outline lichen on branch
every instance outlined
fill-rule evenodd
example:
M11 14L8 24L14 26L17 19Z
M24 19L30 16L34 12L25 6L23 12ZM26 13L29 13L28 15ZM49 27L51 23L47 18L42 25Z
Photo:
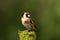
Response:
M34 31L30 31L30 32L27 30L22 31L18 30L19 40L36 40L36 33Z

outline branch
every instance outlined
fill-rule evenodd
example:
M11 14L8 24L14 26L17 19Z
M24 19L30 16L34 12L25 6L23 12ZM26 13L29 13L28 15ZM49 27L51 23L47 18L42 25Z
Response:
M36 40L36 33L33 31L28 32L28 30L26 30L22 31L18 30L19 40Z

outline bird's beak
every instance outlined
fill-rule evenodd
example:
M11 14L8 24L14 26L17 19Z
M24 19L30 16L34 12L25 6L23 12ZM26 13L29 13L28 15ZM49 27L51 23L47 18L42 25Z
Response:
M30 17L30 15L27 16Z

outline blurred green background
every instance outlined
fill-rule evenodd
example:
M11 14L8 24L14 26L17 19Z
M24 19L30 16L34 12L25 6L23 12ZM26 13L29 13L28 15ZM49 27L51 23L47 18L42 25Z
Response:
M39 31L37 35L38 35L37 38L37 40L60 40L60 0L0 0L0 40L18 40L18 31L17 33L18 27L21 29L23 29L20 18L21 18L24 12L26 11L30 11L32 19L34 20L36 24Z

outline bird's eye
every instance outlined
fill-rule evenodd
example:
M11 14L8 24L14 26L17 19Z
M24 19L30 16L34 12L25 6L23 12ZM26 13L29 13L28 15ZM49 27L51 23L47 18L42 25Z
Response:
M26 14L26 17L30 17L28 15L30 14Z

